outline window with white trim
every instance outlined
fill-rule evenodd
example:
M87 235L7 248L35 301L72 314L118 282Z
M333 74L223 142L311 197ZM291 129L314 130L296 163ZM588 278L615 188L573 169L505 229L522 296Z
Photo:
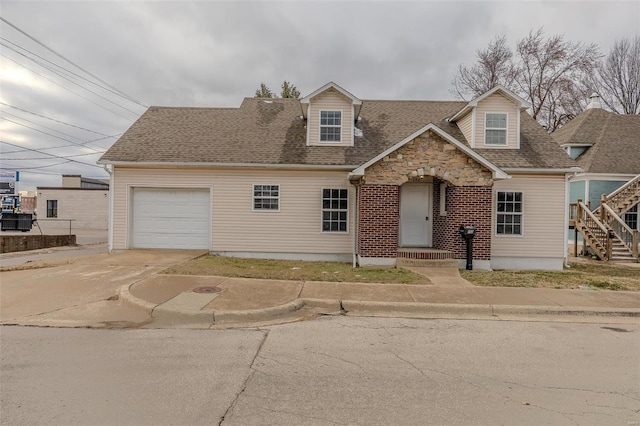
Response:
M507 113L485 113L485 145L507 145Z
M522 235L523 196L523 192L507 192L499 191L496 195L497 204L496 209L496 235Z
M327 142L341 142L341 133L342 129L341 124L341 111L320 111L320 141Z
M253 210L262 210L279 211L279 185L253 185Z
M348 189L322 189L322 232L347 232L348 206Z

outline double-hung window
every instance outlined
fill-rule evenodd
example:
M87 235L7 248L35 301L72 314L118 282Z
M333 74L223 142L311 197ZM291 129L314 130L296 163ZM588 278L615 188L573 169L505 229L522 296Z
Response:
M341 124L341 111L320 111L320 141L327 142L341 142L341 133L342 129Z
M47 200L47 216L45 217L52 218L57 218L58 214L57 200Z
M507 145L507 113L485 113L485 145Z
M253 210L279 211L279 185L253 185Z
M348 189L322 189L322 232L347 232L348 204Z
M496 213L497 213L496 222L496 235L522 235L523 196L523 192L497 192L496 196L497 200Z

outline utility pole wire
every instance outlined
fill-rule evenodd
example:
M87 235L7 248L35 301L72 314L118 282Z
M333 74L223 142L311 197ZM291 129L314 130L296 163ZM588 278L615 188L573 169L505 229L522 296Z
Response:
M55 51L24 31L14 25L1 16L0 20L35 42L64 60L107 86L116 91L131 101L139 104L142 106L148 107L139 101L120 90L87 70L83 68L61 54Z
M1 53L0 52L0 56L4 57L9 60L26 69L37 75L70 92L108 111L120 117L130 121L134 121L134 120L118 113L90 99L85 96L74 91L37 72L22 64L12 58L11 58Z
M88 166L96 167L102 169L102 167L97 165L86 163L81 162L76 160L69 160L67 161L72 162ZM41 153L42 154L51 156L55 158L57 157L60 158L60 156L56 156L34 148L30 148L29 150L35 152ZM8 142L0 140L0 142L8 145L20 148L23 148L19 145Z
M21 111L43 118L59 123L92 133L99 135L108 137L109 135L91 130L83 127L78 126L68 123L52 118L24 109L5 103L0 100L0 104L17 110Z

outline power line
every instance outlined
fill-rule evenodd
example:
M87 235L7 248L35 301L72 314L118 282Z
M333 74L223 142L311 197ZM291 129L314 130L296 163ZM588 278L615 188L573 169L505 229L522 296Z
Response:
M118 134L83 142L79 144L62 145L51 147L38 148L41 150L48 150L64 148L69 147L74 147L78 146L82 147L86 147L87 144L92 143L98 142L106 139L113 138L120 136L122 133ZM2 154L8 154L27 151L31 149L22 146L20 150L8 151L2 152ZM8 142L0 141L0 143L6 143ZM86 148L92 149L90 146ZM17 146L19 145L14 145Z
M88 71L83 68L52 49L41 42L34 37L28 34L24 31L20 29L5 19L0 16L0 20L13 28L35 42L64 60L87 74L109 87L118 92L123 96L127 98L132 101L142 105L139 101L132 97L110 84Z
M31 158L3 158L3 160L10 161L22 161L39 160L44 160L53 158L51 157L33 157ZM86 153L84 154L79 154L63 156L55 156L55 158L59 158L64 159L73 158L77 157L93 155L98 155L102 153Z
M72 161L73 160L68 160L49 165L33 167L20 167L18 168L20 171L25 170L41 169L45 168L52 167L64 164L66 164Z
M45 152L34 148L29 148L29 151L37 152L46 155L50 156L54 158L65 158L67 157L58 156L51 154ZM103 167L97 165L86 163L81 162L76 160L68 160L71 162L94 167L101 168ZM20 147L20 146L9 142L3 141L0 140L0 142L11 146Z
M80 141L82 141L83 140L72 135L66 133L43 125L24 118L14 114L10 113L9 112L0 110L0 113L5 114L7 114L27 122L33 124L37 125L49 130L53 131Z
M12 50L19 55L29 60L64 79L73 84L106 101L131 113L137 115L138 113L127 108L81 85L48 66L43 64L40 62L21 53L11 49ZM24 65L5 55L1 55L8 59L9 59L36 74L54 83L54 81L40 74ZM65 87L57 83L55 83L62 87ZM1 43L0 43L0 45L7 46Z
M43 78L64 89L106 110L127 120L132 121L132 119L124 116L96 102L72 90L37 72L22 64L14 59L7 56L1 53L0 55L22 67Z
M57 138L78 146L83 146L83 144L81 143L76 143L72 141L62 137L52 134L43 131L27 125L2 117L0 117L0 119L5 120L24 127L31 129L49 136ZM85 148L90 149L91 149L97 152L95 149L90 147L84 146Z
M0 39L5 41L22 50L29 53L34 56L39 58L64 71L95 86L118 96L124 99L137 104L143 107L148 108L148 106L128 97L124 96L120 93L109 88L99 84L84 77L80 75L33 52L1 36ZM11 47L1 43L0 44L19 54L21 53Z
M62 124L83 130L89 132L100 135L105 136L109 136L105 134L98 132L79 126L68 123L52 118L20 108L0 101L0 104L15 109L46 119Z

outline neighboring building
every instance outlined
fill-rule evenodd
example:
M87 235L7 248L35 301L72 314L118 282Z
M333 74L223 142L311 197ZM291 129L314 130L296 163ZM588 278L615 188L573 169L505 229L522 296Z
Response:
M239 108L149 108L98 161L111 167L110 251L137 248L202 248L214 253L248 257L353 260L360 265L395 265L398 258L452 257L464 264L465 244L459 233L459 226L475 226L474 267L561 269L567 250L567 175L576 171L576 164L526 112L527 102L500 86L469 102L399 101L361 100L332 82L301 99L245 98Z
M37 207L37 200L36 191L19 191L20 201L20 211L23 213L34 213Z
M622 115L606 111L601 108L599 96L593 95L587 109L574 119L551 135L579 165L583 171L570 176L570 202L574 203L580 199L594 210L599 206L602 195L609 195L628 182L640 175L640 115ZM638 229L638 205L634 204L624 214L624 220L634 229Z
M38 220L49 228L70 226L68 220L73 220L71 229L108 229L109 195L109 183L101 180L81 177L80 175L62 175L62 187L37 187Z

